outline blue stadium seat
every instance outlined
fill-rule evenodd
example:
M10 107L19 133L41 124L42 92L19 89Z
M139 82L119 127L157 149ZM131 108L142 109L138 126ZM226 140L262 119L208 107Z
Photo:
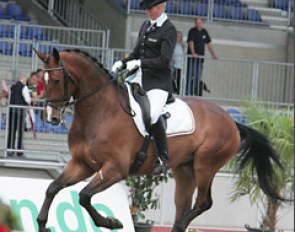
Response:
M140 1L138 0L131 0L130 4L130 8L135 10L139 10L140 8Z
M15 31L15 25L11 24L11 26L10 24L6 32L5 36L8 37L12 37L10 38L14 37Z
M166 12L169 13L175 13L175 8L174 1L168 1L166 4Z
M201 3L197 5L197 15L200 16L207 16L208 12L208 5L206 4Z
M0 7L0 19L9 20L12 18L11 16L7 15L3 7L2 6L1 4Z
M8 3L6 9L6 14L16 20L21 21L29 21L31 20L30 17L22 15L22 10L21 6L15 3Z
M238 5L240 1L238 0L225 0L224 4L225 3L227 5Z
M0 5L0 15L6 14L5 13L5 12L1 4Z
M288 1L286 0L273 0L273 7L276 8L286 11L288 10Z
M22 15L22 11L21 6L15 3L8 3L6 7L6 14L12 16L18 16Z
M180 2L179 11L180 14L189 15L193 14L193 9L191 5L191 2L187 2L183 1L185 2Z
M290 8L293 13L294 11L294 0L291 0L290 3Z
M26 28L23 26L21 26L20 29L20 38L22 39L26 39L27 38L26 34L27 36Z
M6 25L4 24L0 24L0 37L5 37L6 33Z
M214 4L225 5L225 1L227 0L214 0Z
M241 7L236 7L232 6L230 10L230 18L234 20L242 20L244 19L244 15Z
M11 43L2 41L0 41L0 52L1 54L10 55L12 54L12 50Z
M21 56L31 57L32 55L32 46L30 44L24 43L19 43L19 47L18 52Z
M213 17L220 18L226 18L226 13L225 6L223 5L214 4L213 11Z
M42 28L38 26L30 26L29 28L28 26L27 33L27 37L28 39L32 39L34 38L38 40L51 40L51 38L45 35L44 34L43 28Z
M247 19L250 21L254 21L258 22L262 21L261 18L259 11L254 9L248 9L247 12Z

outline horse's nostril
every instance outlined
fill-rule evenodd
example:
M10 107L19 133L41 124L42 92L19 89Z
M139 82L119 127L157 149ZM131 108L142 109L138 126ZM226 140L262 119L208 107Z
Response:
M60 122L59 118L55 117L52 117L51 123L54 125L58 125Z

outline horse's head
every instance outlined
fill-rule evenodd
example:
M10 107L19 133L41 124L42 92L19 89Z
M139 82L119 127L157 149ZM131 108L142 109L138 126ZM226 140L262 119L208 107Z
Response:
M71 74L66 70L64 62L58 50L54 48L52 54L48 56L40 52L35 50L35 52L39 58L43 61L44 65L44 89L45 87L44 96L46 104L46 117L47 121L54 125L58 125L61 121L61 115L69 104L71 96L72 96L77 86L75 81Z

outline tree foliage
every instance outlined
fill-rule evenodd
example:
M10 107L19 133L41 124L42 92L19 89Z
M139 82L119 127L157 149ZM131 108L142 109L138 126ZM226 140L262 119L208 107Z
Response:
M249 101L244 101L243 104L244 117L248 123L248 125L266 135L267 135L273 146L284 163L284 171L275 166L273 168L277 178L275 181L278 192L287 199L293 199L294 193L294 112L288 109L271 106L267 106ZM281 204L280 202L272 200L264 196L258 184L257 178L252 176L252 167L249 165L241 172L237 180L234 192L232 196L232 200L237 200L240 196L248 195L252 204L257 203L257 201L262 199L266 206L265 214L261 227L263 228L267 228L273 231L276 223L276 214Z

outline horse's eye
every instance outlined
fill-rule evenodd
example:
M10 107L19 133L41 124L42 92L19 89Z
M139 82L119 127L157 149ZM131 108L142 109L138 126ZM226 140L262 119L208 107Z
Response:
M54 80L54 84L58 84L60 81L61 80Z

